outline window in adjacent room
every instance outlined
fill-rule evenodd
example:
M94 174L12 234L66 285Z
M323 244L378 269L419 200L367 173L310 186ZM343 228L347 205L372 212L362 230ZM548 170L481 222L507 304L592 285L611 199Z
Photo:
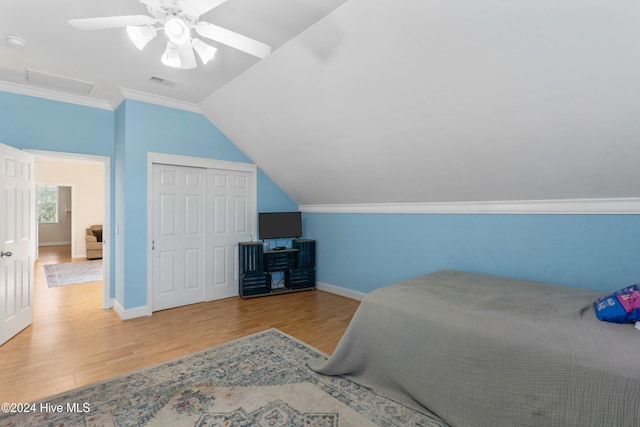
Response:
M38 184L36 188L37 206L37 211L38 223L43 224L53 224L58 223L59 214L59 190L57 185Z

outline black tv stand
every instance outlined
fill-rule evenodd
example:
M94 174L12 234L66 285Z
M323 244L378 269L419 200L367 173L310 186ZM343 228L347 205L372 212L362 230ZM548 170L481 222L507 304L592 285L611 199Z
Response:
M315 289L315 240L305 240L297 239L292 242L292 248L276 248L265 252L262 242L239 242L239 271L240 275L239 286L240 296L244 298L271 295L290 292ZM272 272L284 272L284 288L272 288Z

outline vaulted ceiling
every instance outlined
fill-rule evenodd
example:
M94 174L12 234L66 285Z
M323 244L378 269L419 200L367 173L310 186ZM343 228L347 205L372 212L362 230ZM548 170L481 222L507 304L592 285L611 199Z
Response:
M195 104L258 62L260 59L219 43L210 43L218 49L215 59L205 66L184 70L167 67L159 61L166 47L166 38L161 34L149 43L141 53L131 42L124 28L84 31L70 26L67 20L128 15L149 15L148 6L136 0L67 0L63 2L34 0L3 0L0 4L0 36L0 80L20 84L31 85L25 80L26 69L93 84L87 98L113 104L121 101L120 91L163 97L187 104ZM199 17L201 21L210 22L269 45L276 50L344 2L346 0L231 0L224 2L212 0L186 0L196 4L223 3ZM13 49L6 41L6 36L18 36L28 42L27 46L21 49ZM155 0L171 4L179 0Z
M68 1L64 11L54 9L55 2L11 0L0 6L0 26L29 40L27 48L15 51L4 44L0 47L0 80L23 84L25 67L96 83L88 97L109 101L121 87L180 101L196 107L300 204L385 203L640 197L640 15L640 2L633 0L394 0L229 0L202 18L272 45L275 51L263 61L229 48L222 48L212 64L193 70L172 70L159 63L163 45L141 53L133 48L122 30L106 30L81 36L65 22L71 18L145 13L145 8L135 1ZM174 88L155 84L148 80L153 75L178 83Z

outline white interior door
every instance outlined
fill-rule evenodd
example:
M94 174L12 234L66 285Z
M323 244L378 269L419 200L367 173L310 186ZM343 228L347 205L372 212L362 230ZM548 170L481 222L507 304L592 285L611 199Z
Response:
M30 154L5 145L0 144L0 344L4 343L28 326L33 322L33 273L36 248L35 225L34 162Z
M254 176L253 172L218 169L207 169L207 203L208 235L212 238L208 240L207 251L208 263L206 297L207 301L235 296L239 294L238 283L238 242L250 240L255 229L254 223L256 215L254 198Z
M205 196L206 174L205 169L170 165L153 164L152 220L153 224L153 262L152 271L153 277L152 310L155 311L205 301L205 239L206 235L205 220Z

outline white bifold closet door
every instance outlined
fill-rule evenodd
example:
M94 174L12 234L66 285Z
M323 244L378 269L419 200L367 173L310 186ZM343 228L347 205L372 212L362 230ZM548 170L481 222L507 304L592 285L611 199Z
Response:
M154 311L200 302L204 300L205 284L205 250L206 228L205 220L206 176L206 169L169 165L153 164L153 171L152 219L154 233L152 242L153 260L153 282L152 307Z
M153 164L153 192L152 196L153 248L152 310L155 311L205 301L230 297L238 295L238 242L250 240L255 229L255 178L253 172L219 169L211 169L159 164Z
M239 295L238 242L245 242L251 240L254 228L254 222L257 215L254 203L254 179L252 172L216 169L207 169L208 194L207 199L207 211L208 227L207 252L208 266L206 300L215 300Z

